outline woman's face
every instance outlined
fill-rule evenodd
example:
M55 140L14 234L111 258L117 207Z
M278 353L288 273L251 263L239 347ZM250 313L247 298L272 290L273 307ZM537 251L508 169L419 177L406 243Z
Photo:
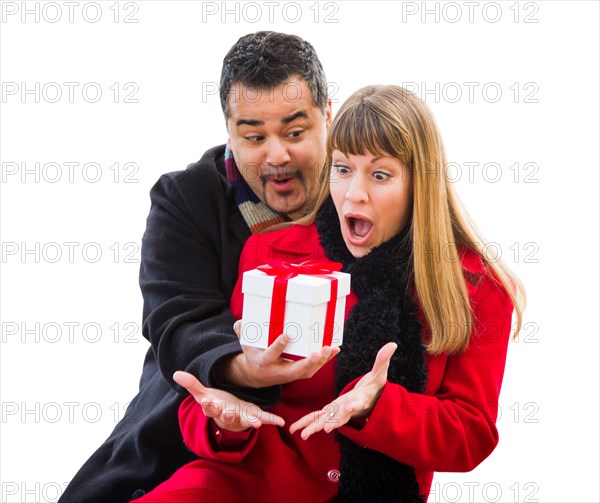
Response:
M368 254L371 250L399 234L408 221L412 200L412 177L407 168L396 158L386 155L375 155L365 150L362 155L346 155L335 149L332 153L332 167L330 179L330 192L338 214L342 235L348 249L354 257L361 257Z

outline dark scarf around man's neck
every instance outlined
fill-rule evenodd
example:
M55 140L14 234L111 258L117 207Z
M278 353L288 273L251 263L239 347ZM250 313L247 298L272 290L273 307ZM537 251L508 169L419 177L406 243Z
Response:
M226 177L232 186L236 203L246 223L253 234L265 230L274 225L282 223L288 220L286 216L276 212L263 203L244 179L240 172L231 150L226 145L224 157Z
M328 258L343 263L343 271L351 274L351 288L359 296L359 302L353 307L345 323L343 341L336 365L336 396L352 380L369 372L372 368L378 350L388 342L396 342L398 347L391 360L388 373L388 381L404 386L410 392L423 393L427 379L426 363L420 322L417 316L417 308L409 292L412 279L412 246L410 233L408 229L389 241L372 250L368 255L355 259L347 249L340 231L338 216L332 201L328 199L317 215L316 223L321 243ZM362 503L366 501L377 503L410 503L423 502L413 468L376 451L360 446L338 433L341 454L339 495L344 503Z

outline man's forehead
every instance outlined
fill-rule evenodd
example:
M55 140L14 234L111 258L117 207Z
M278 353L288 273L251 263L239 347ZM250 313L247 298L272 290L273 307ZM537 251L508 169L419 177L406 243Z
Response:
M261 107L272 108L277 107L278 110L282 111L282 115L290 115L296 111L302 109L307 114L312 107L318 108L313 101L311 91L305 80L291 79L277 86L271 87L252 87L239 83L233 84L227 97L230 112L244 113L249 112L256 113Z

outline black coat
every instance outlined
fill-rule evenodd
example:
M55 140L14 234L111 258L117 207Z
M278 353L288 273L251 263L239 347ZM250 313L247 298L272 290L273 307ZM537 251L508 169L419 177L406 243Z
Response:
M267 407L275 403L279 395L279 387L257 390L233 389L216 382L212 374L215 363L222 358L240 352L241 348L232 328L234 319L228 307L230 298L237 279L239 256L250 231L235 203L232 187L225 177L224 149L223 145L207 150L202 159L184 170L163 175L151 190L151 208L142 242L140 284L144 300L143 317L143 335L152 343L144 362L139 391L110 436L77 473L61 498L59 503L116 503L129 501L137 489L148 491L169 477L175 470L196 457L184 446L176 415L180 403L187 393L171 380L175 370L185 370L195 375L206 385L229 389L242 398Z

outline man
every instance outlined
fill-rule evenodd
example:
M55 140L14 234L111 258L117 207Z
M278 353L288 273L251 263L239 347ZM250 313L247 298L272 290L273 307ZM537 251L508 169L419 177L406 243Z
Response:
M144 299L143 334L152 342L144 363L139 392L110 436L78 472L62 496L61 503L123 502L144 494L194 457L184 446L177 422L177 409L186 392L172 381L173 372L182 369L194 375L207 387L224 389L260 407L269 407L278 400L280 384L311 376L335 354L327 349L304 360L292 362L279 358L286 341L282 335L269 352L241 347L232 327L235 320L227 306L237 278L239 254L247 237L276 223L299 218L307 212L325 159L326 130L331 121L331 105L327 98L325 75L312 45L295 36L263 31L242 37L224 58L220 86L220 96L229 135L228 144L209 149L198 162L181 171L163 175L151 190L152 204L142 244L140 284Z

